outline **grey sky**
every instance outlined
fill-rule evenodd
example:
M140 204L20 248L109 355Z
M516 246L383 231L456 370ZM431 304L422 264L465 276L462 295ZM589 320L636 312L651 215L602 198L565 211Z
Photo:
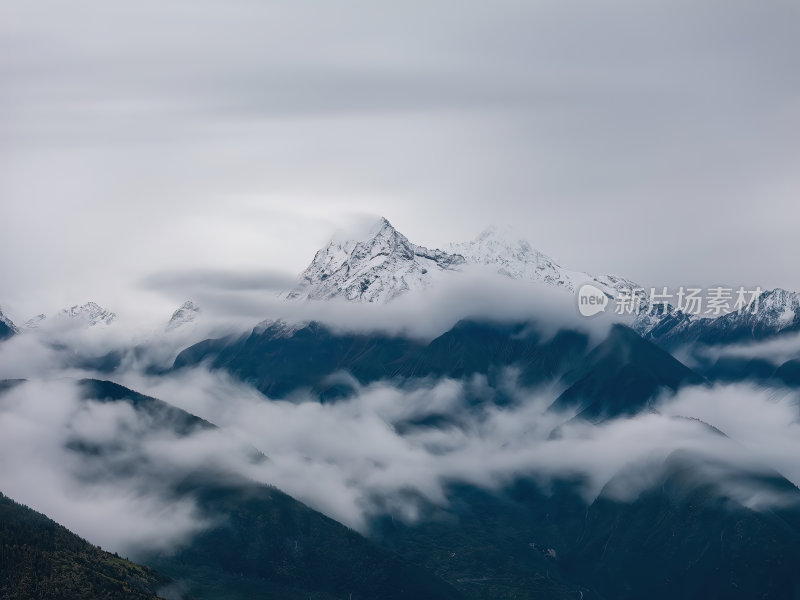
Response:
M595 272L617 272L647 285L738 284L800 289L800 273L795 266L800 210L800 7L794 0L657 1L335 2L191 1L116 3L98 1L4 0L0 2L0 253L0 300L17 319L90 299L117 309L174 302L139 284L150 274L179 271L296 273L335 229L364 213L384 215L413 241L433 247L472 237L488 223L512 224L538 248L568 267Z

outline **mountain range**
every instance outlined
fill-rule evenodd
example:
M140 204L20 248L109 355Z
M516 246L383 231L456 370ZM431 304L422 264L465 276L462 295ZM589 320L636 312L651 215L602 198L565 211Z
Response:
M201 311L200 307L190 300L187 300L177 309L173 313L166 327L166 331L172 331L178 328L196 321L200 315Z
M298 276L296 285L282 296L288 301L320 301L338 299L354 302L387 303L410 292L417 292L436 285L443 274L458 274L470 265L480 265L512 279L539 282L565 291L565 302L575 302L575 292L582 284L592 284L612 300L622 291L644 289L640 284L617 274L596 275L564 267L507 228L489 227L471 241L447 244L446 250L429 249L411 242L384 218L380 218L362 234L354 238L335 237L316 253L308 267ZM778 288L761 292L755 302L757 309L733 311L714 316L687 314L670 306L653 306L645 296L629 324L641 336L669 350L688 344L725 344L762 340L778 335L800 331L800 293ZM116 314L92 302L63 309L55 315L55 319L82 321L88 326L108 325L116 321ZM171 316L166 326L168 332L200 318L201 308L188 299ZM0 310L0 340L20 332ZM37 329L48 318L44 313L26 321L23 330Z
M289 300L303 299L322 300L338 298L362 302L388 302L407 292L423 289L435 283L436 275L443 272L457 272L467 265L474 264L492 267L498 272L511 278L539 281L574 292L580 284L590 282L612 294L619 288L636 286L633 282L614 275L596 276L563 268L551 258L532 248L528 242L515 236L512 229L493 227L485 229L474 241L449 245L446 250L430 250L412 243L385 218L381 218L358 239L334 239L316 253L311 263L298 277L298 284L286 295Z
M108 325L115 321L116 314L103 308L95 302L90 301L82 305L74 305L68 308L63 309L57 313L54 318L58 320L65 321L69 320L83 323L89 327L100 325ZM48 318L43 312L27 321L24 326L28 329L35 329L40 327Z
M336 298L357 302L388 302L404 294L434 285L439 274L457 273L468 265L482 265L512 279L541 282L574 295L579 286L591 283L613 300L621 290L645 289L639 283L615 274L596 275L563 267L550 257L538 251L508 228L489 227L470 242L449 244L446 251L429 249L413 244L382 217L359 239L335 239L317 252L310 265L300 274L297 285L285 295L289 300L326 300ZM630 326L641 335L667 348L695 342L707 344L742 342L800 330L800 294L780 289L763 291L757 299L757 311L741 310L713 317L686 314L670 306L652 306L648 298L644 298ZM576 299L565 297L565 303Z
M626 460L595 493L587 494L591 474L570 470L546 477L530 465L484 485L448 473L435 501L413 489L403 489L394 500L417 507L417 519L395 518L395 507L380 496L364 498L366 524L356 532L269 483L221 468L221 462L184 460L164 467L140 450L143 442L193 442L192 451L223 428L172 403L167 395L157 398L120 385L134 359L147 354L146 343L89 358L66 346L67 366L104 374L72 382L78 396L76 414L118 415L126 435L85 435L72 421L60 454L99 473L106 484L130 479L158 489L174 502L193 502L207 526L169 549L141 547L132 562L104 552L41 516L0 495L0 600L37 597L179 598L248 600L343 599L618 600L686 598L792 600L800 599L800 491L784 474L751 460L723 460L709 449L725 442L729 451L744 452L722 429L693 417L661 415L664 402L684 394L706 394L722 381L768 384L784 391L800 387L800 356L780 364L712 354L705 360L675 351L763 341L800 330L799 294L778 289L762 292L756 313L739 311L706 319L670 309L655 313L647 303L627 324L612 324L598 336L566 323L554 331L546 316L524 320L468 317L430 339L403 333L339 328L324 322L263 321L248 330L187 344L166 368L143 368L134 381L172 381L188 387L199 372L256 391L247 399L311 416L320 408L328 435L346 438L346 431L327 431L338 408L353 420L368 408L363 392L389 385L400 402L441 382L462 384L457 405L439 403L430 390L422 395L425 411L399 410L378 427L393 443L425 452L431 462L449 451L444 439L462 444L476 435L483 453L521 440L484 438L487 417L525 419L524 403L546 399L536 417L548 424L541 447L560 441L572 427L591 439L616 426L653 417L687 425L707 443L648 457L635 456L635 440L617 440ZM568 270L507 230L489 228L472 241L433 250L413 243L383 218L355 239L336 238L320 250L283 298L288 302L393 303L406 294L421 294L474 267L516 280L535 281L563 291L564 302L575 305L578 287L589 282L611 298L623 289L641 287L626 278ZM59 312L51 320L102 328L114 326L116 315L91 301ZM166 333L196 323L203 314L198 304L187 300L168 318ZM249 441L237 456L252 473L275 459ZM43 315L20 330L0 312L0 338L33 334L48 323ZM389 470L378 447L356 448L366 462L379 479ZM8 407L5 395L25 381L0 381L0 412ZM310 463L311 439L293 466L301 472ZM633 476L640 478L631 497L619 497ZM646 459L646 472L631 471L628 464ZM81 596L75 581L91 582L89 595ZM234 398L224 395L225 412L236 410ZM160 335L147 342L179 340L181 336ZM249 407L248 424L262 414ZM763 498L781 500L762 507Z

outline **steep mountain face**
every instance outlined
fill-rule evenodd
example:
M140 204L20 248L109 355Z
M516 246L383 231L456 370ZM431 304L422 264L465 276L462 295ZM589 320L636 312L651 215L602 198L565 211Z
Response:
M212 368L223 369L254 386L271 397L282 397L297 389L308 388L320 394L321 399L330 399L330 394L347 394L341 383L330 383L335 374L345 371L363 384L382 379L439 376L461 377L479 373L485 374L512 364L520 365L526 378L534 382L565 370L564 361L571 366L586 346L586 338L578 334L567 335L560 353L553 351L559 343L547 344L523 324L509 326L465 321L429 343L385 334L336 333L317 323L310 323L297 328L289 328L283 323L274 323L264 328L256 328L249 336L205 341L190 347L177 356L174 367L179 368L208 362Z
M463 256L468 263L485 265L495 267L499 273L512 278L539 281L572 291L581 283L590 277L586 274L566 270L549 257L534 249L526 240L516 237L511 229L506 228L490 227L479 234L473 241L451 244L448 249L452 252Z
M24 323L24 327L27 329L37 329L47 318L46 314L41 313L31 318Z
M361 240L333 240L316 254L311 264L300 276L298 285L285 297L289 300L324 300L339 298L348 300L386 303L410 291L423 289L435 284L436 274L446 271L459 271L470 264L492 267L500 274L513 279L535 281L551 285L572 294L584 283L592 283L613 300L620 290L639 289L639 284L617 275L596 275L564 268L551 258L533 248L528 241L518 236L509 228L488 227L472 241L448 245L447 251L431 250L413 244L382 217ZM661 323L662 315L651 314L649 303L644 301L632 326L642 336Z
M190 300L187 300L177 309L173 313L166 327L166 331L172 331L182 326L196 321L200 314L200 308Z
M3 313L2 309L0 309L0 341L7 339L17 334L19 331L12 321Z
M252 383L256 388L272 397L282 397L297 389L306 387L322 391L326 388L326 380L337 371L345 370L364 381L377 379L394 374L403 358L416 350L421 345L417 341L383 335L336 334L318 323L311 323L292 328L281 322L256 327L249 336L223 338L201 342L186 349L177 356L173 367L181 368L209 361L212 368L225 370L245 381Z
M4 600L31 600L57 598L65 600L92 598L103 598L111 600L153 600L171 584L171 580L149 568L138 565L103 551L43 515L17 503L0 493L0 597ZM172 588L170 598L177 598L177 590Z
M463 320L450 330L430 342L376 334L339 334L314 322L294 329L278 323L252 332L249 336L205 341L179 353L174 366L179 368L208 362L212 368L225 370L272 397L282 397L297 389L306 388L316 392L323 401L348 393L333 375L345 371L363 384L383 379L434 377L464 378L477 374L486 375L491 386L505 367L516 368L522 385L535 385L562 380L566 390L553 407L567 410L577 406L582 417L593 420L638 412L647 406L648 400L663 389L677 390L680 386L703 383L703 379L667 353L623 326L614 327L606 340L590 349L586 335L564 330L548 340L538 335L535 324L523 323L508 325Z
M617 275L597 275L565 268L507 228L489 227L471 241L447 245L447 251L431 250L412 244L385 219L381 219L362 239L332 241L317 253L309 267L301 274L299 284L285 297L291 300L340 298L354 301L387 302L412 290L424 289L434 284L437 274L443 271L459 271L469 264L488 266L513 279L539 281L573 294L583 283L592 283L612 300L622 291L643 288L635 282ZM638 333L668 350L689 343L717 344L761 339L800 329L800 294L779 289L761 293L757 312L746 310L711 318L685 314L671 307L652 307L648 298L644 298L630 326Z
M509 229L490 227L470 242L450 244L447 251L429 249L413 244L382 217L361 239L333 240L316 254L311 264L300 276L298 285L286 296L289 300L306 299L322 300L336 298L358 301L387 302L409 291L423 289L433 284L437 273L444 271L458 271L466 264L476 264L494 267L498 272L511 278L543 282L573 293L581 283L591 282L613 297L618 289L636 287L635 283L615 275L594 276L587 273L566 269L547 256L531 247L527 241L518 237Z
M734 343L755 340L760 340L786 333L800 331L800 294L778 288L763 292L759 295L756 310L746 309L730 313L714 318L691 318L679 313L664 316L655 327L645 333L647 338L665 347L673 347L688 343L699 343L709 345Z
M287 299L304 299L325 300L335 298L371 302L386 302L408 291L429 287L438 272L452 270L464 262L463 257L425 248L414 244L401 234L385 219L380 219L361 240L332 241L324 248L318 251L309 267L301 274L299 284L288 294Z
M464 257L467 263L494 267L500 273L513 279L539 281L574 293L579 286L585 283L592 283L613 297L618 289L639 287L634 282L615 275L596 275L564 268L551 258L532 247L528 241L516 235L512 229L492 226L486 229L470 242L451 244L449 250Z
M660 391L666 389L674 391L685 385L698 385L704 383L703 379L668 353L643 339L629 328L617 324L612 329L607 339L591 351L576 370L564 376L564 380L572 384L554 401L553 408L562 409L576 408L579 417L595 421L608 417L635 414L647 407L647 402Z
M111 324L116 318L116 314L105 309L93 301L80 305L75 305L71 307L63 309L55 315L55 319L64 321L68 320L77 323L82 322L88 327ZM25 327L29 329L36 329L42 326L48 318L45 314L40 314L26 321Z

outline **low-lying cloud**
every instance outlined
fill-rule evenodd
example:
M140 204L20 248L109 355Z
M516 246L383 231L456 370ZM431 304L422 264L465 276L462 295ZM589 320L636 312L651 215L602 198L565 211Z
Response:
M497 491L521 476L546 484L557 479L579 480L587 503L602 494L627 502L660 480L669 457L681 451L703 464L702 476L716 483L720 492L752 508L778 506L788 499L744 480L741 473L782 474L796 485L800 482L800 471L794 459L800 452L800 415L796 394L744 385L687 388L658 400L656 412L594 424L572 419L573 413L548 410L561 390L557 384L531 389L519 386L515 369L508 369L492 384L481 374L465 379L438 378L377 382L364 386L349 378L354 395L326 405L302 389L282 400L271 399L228 374L199 367L157 376L144 374L148 361L124 360L114 375L105 376L208 420L220 428L181 434L122 402L106 403L83 399L72 380L92 374L86 367L63 367L64 352L38 334L24 334L0 345L0 377L32 379L0 395L0 491L45 513L94 542L117 551L166 550L179 546L220 517L203 513L191 495L175 496L173 487L188 474L197 471L232 474L276 486L322 512L358 530L367 531L372 517L390 511L397 519L417 520L425 503L448 506L448 485L458 481ZM403 319L383 323L384 329L428 335L443 324L449 302L459 301L454 287L430 303L442 312L422 319L419 329L398 328ZM394 314L410 318L416 301L410 297L407 304L359 308L362 323L345 319L342 328L380 328L379 317ZM493 315L497 319L519 318L546 305L527 306L525 294L518 294L512 311ZM462 315L492 299L498 288L459 305ZM176 352L181 344L169 345L160 337L149 340L151 354ZM326 304L328 317L345 315L348 309ZM268 460L253 460L253 448L268 456ZM598 332L608 325L586 320ZM315 310L309 302L296 310ZM84 331L72 341L95 334ZM505 402L494 402L501 391Z
M134 444L134 437L149 435L129 405L97 405L82 401L74 384L63 381L25 383L0 396L0 479L3 493L44 513L98 544L113 550L126 551L140 546L164 548L180 542L203 525L202 517L191 501L169 498L155 475L136 472L122 476L114 474L112 467L123 459L127 462L141 459L146 443L142 438ZM120 451L105 458L68 450L68 445L77 441L103 443L113 442Z
M122 372L150 367L167 368L182 349L206 339L248 334L260 323L280 320L292 324L317 321L337 332L381 333L430 340L445 332L462 319L534 323L545 338L563 329L585 332L597 340L604 338L611 324L623 319L613 314L602 314L592 318L581 317L577 309L577 300L566 290L538 282L514 280L486 267L471 265L458 272L443 272L433 286L418 293L410 292L387 303L356 303L345 301L286 301L268 286L262 290L255 275L221 277L231 285L213 284L197 289L192 298L202 309L196 321L166 332L168 314L156 321L142 321L123 312L111 324L89 327L79 320L51 318L41 322L37 329L23 328L23 332L0 345L0 378L19 378L52 377L66 370L69 376L82 376L104 360ZM198 272L184 274L190 279L199 277Z
M260 294L250 290L208 291L197 298L202 307L209 306L212 313L222 320L226 318L240 323L264 320L284 320L288 322L319 321L338 331L381 332L430 339L444 333L460 320L470 318L500 321L533 321L553 333L560 328L581 330L602 335L614 321L621 320L614 314L605 314L589 319L581 317L577 309L577 299L567 290L540 282L516 280L496 272L495 268L478 265L463 265L458 270L438 273L430 287L404 294L387 303L361 303L338 299L322 301L287 301L275 294Z
M238 271L206 269L160 271L147 276L141 282L142 287L158 291L168 292L183 297L187 294L191 296L207 290L232 291L269 291L280 292L293 286L296 282L296 276L285 272L273 270L245 271Z
M796 398L745 386L691 388L661 401L660 412L613 420L600 425L570 420L573 415L548 411L557 390L527 390L517 387L511 371L504 386L515 395L511 406L496 406L491 400L492 391L480 375L464 381L448 379L418 381L402 388L389 381L360 387L355 397L332 404L321 404L299 393L285 401L269 400L251 388L222 374L196 370L167 378L151 379L132 378L130 383L212 421L252 443L270 457L270 461L249 474L264 479L348 525L364 530L371 515L388 505L395 506L398 517L415 520L419 506L405 500L408 490L429 502L447 504L447 484L460 481L495 490L522 476L543 481L576 477L585 481L583 493L588 502L602 493L623 500L631 500L662 477L665 459L678 450L708 461L706 469L721 491L754 508L786 501L763 490L746 489L741 483L741 472L784 474L795 484L800 483L800 470L791 462L800 450ZM441 417L435 425L404 426L434 416ZM732 466L731 471L710 468L715 463ZM486 403L474 402L483 395Z
M770 338L766 340L744 343L710 346L703 346L693 349L691 353L687 353L687 360L715 361L721 359L731 358L736 359L757 359L772 363L777 367L786 362L800 357L800 333L793 332Z

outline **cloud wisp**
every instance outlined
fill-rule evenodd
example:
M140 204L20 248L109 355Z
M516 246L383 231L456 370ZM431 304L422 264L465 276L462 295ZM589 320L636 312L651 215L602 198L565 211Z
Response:
M23 335L0 346L3 358L0 376L32 379L0 394L0 475L3 492L42 511L95 542L115 550L168 549L185 542L216 518L201 512L191 495L174 496L174 486L187 474L201 470L239 476L278 487L324 513L358 530L367 531L372 517L387 511L413 522L426 502L447 506L449 484L458 481L497 491L521 476L546 484L559 479L582 480L581 492L588 503L601 494L628 501L662 478L668 457L681 451L704 463L704 476L716 483L720 493L753 508L776 506L787 500L779 494L744 482L740 473L781 474L797 486L800 473L793 459L800 451L798 398L788 391L737 385L687 388L658 400L656 412L594 424L571 419L575 415L548 409L561 390L557 385L532 389L520 386L515 369L508 369L492 384L480 374L466 379L433 378L360 384L350 379L353 396L322 405L316 397L299 389L284 400L271 399L225 373L199 367L156 376L146 374L149 361L123 360L113 377L116 381L214 423L219 429L179 432L122 402L101 402L83 397L72 381L92 374L91 368L65 367L62 354L41 336ZM361 322L342 320L340 327L373 330L388 313L396 317L381 326L396 332L417 306L410 297L407 304L363 310ZM459 288L448 289L415 332L428 336L450 318ZM179 346L160 345L165 338L152 338L150 356L173 354ZM458 306L465 314L493 298L491 290ZM496 312L495 318L520 317L532 308L519 296L518 313ZM89 330L72 331L71 347L80 349L82 336L93 335ZM267 461L252 461L253 447L268 457ZM343 315L335 305L324 314L331 319ZM501 390L505 402L495 402Z
M83 399L74 383L67 380L25 382L0 395L0 483L4 493L39 510L97 544L113 551L130 552L143 548L166 550L187 541L191 535L209 524L191 498L180 498L171 493L168 474L175 468L169 454L158 451L166 434L163 430L153 430L150 423L126 403L101 403Z
M405 495L410 491L429 502L445 504L448 483L460 481L495 490L522 476L542 481L578 477L584 481L583 493L588 503L601 493L630 501L663 476L666 459L675 452L688 452L699 461L707 461L708 478L717 482L721 494L732 496L747 506L778 505L787 499L743 485L736 473L781 473L796 485L800 482L800 473L791 460L799 450L796 399L788 393L776 399L772 392L741 386L690 388L660 402L660 412L613 420L599 425L570 420L572 415L547 411L556 390L526 390L516 386L513 372L506 373L505 391L515 399L511 406L496 406L492 401L492 390L481 376L465 381L447 379L418 381L412 385L398 387L395 382L381 382L362 387L354 397L332 404L321 404L300 393L282 401L271 400L223 374L198 370L156 380L133 377L131 383L235 432L271 457L250 476L268 480L316 508L362 531L374 513L394 505L398 517L415 520L419 506ZM767 420L758 432L746 427L746 423ZM730 397L735 401L736 419L730 417ZM781 441L769 448L765 436ZM710 467L714 464L728 465L731 470Z

